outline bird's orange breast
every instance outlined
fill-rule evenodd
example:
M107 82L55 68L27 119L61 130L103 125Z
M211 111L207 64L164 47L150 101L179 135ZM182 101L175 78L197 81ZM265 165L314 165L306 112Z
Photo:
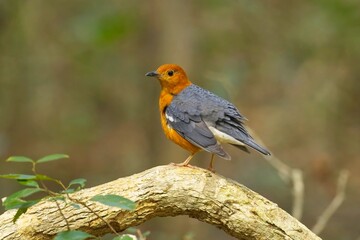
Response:
M167 138L171 140L180 146L193 154L199 151L201 149L200 148L194 145L185 139L180 135L169 125L168 126L167 120L165 114L166 107L169 106L174 96L164 91L162 91L160 95L159 102L159 106L161 122L162 127L165 134Z

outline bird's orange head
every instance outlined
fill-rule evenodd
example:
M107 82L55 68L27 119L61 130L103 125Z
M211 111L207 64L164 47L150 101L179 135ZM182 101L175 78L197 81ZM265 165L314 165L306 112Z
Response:
M184 70L179 66L175 64L164 64L159 67L156 71L149 72L145 75L151 77L156 77L159 81L161 85L162 89L162 91L164 91L170 94L175 95L191 84Z

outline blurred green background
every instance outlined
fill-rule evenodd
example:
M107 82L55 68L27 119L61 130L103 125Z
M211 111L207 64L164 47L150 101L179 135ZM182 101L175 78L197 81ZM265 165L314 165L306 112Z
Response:
M262 139L273 153L290 166L304 170L306 194L303 223L311 228L319 215L333 198L336 188L336 179L341 168L350 169L346 200L328 224L321 236L325 239L354 239L360 236L360 159L359 155L360 141L360 4L359 0L267 1L248 0L172 1L150 0L146 1L96 0L57 1L35 0L30 1L1 0L0 5L0 160L0 173L26 173L30 171L26 165L3 162L10 155L23 155L36 158L53 153L67 153L71 159L44 165L40 170L64 181L81 177L88 179L88 186L93 186L170 162L182 162L187 156L186 152L166 139L160 127L158 108L159 85L156 79L147 78L143 75L164 63L176 63L184 67L192 81L232 101L249 120L248 124ZM233 157L232 162L217 160L215 167L219 174L236 180L280 205L284 210L291 211L291 190L281 180L276 171L255 152L249 155L232 147L225 147ZM214 227L186 217L154 219L140 226L143 231L151 230L150 239L233 239ZM0 198L21 188L10 181L0 180ZM202 152L192 160L192 164L207 168L210 155Z

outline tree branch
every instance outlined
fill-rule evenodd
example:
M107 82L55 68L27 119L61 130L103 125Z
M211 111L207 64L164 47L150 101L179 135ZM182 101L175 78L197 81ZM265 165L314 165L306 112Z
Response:
M319 238L301 223L273 203L242 185L206 170L194 167L181 167L166 165L168 166L159 166L131 176L123 178L101 185L71 194L72 198L85 202L95 211L118 231L122 231L129 227L138 225L154 217L185 215L213 225L225 231L229 234L239 239L306 239L310 240ZM0 216L0 239L8 240L13 239L50 239L58 232L67 230L66 223L57 208L55 203L50 201L42 201L28 210L26 214L22 215L15 224L11 221L16 211L10 210ZM68 221L71 229L78 229L99 236L111 232L105 223L84 207L77 209L63 202L59 202ZM95 202L87 201L96 194L115 194L123 196L137 202L136 210L130 212L117 208L105 206Z
M336 195L333 199L332 201L322 214L319 217L316 223L312 229L315 233L320 234L324 228L331 217L341 205L345 198L345 191L349 175L349 171L343 169L340 173L338 178Z

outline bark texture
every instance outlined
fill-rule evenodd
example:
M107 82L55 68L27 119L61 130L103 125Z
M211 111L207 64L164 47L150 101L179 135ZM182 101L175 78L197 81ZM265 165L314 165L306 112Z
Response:
M275 204L242 185L206 170L194 167L180 167L168 165L155 167L140 173L91 188L74 193L70 197L86 202L95 211L113 226L116 230L121 231L129 227L138 225L154 217L185 215L213 225L225 231L229 234L239 239L306 239L310 240L319 238L302 224ZM27 213L21 216L15 224L11 221L16 211L8 211L0 216L0 239L51 239L58 232L67 230L66 223L57 208L55 203L50 201L43 201L29 209ZM60 201L58 202L63 207L63 213L68 220L71 229L79 229L98 236L111 232L105 223L84 207L77 209ZM135 211L125 211L117 208L104 206L87 200L97 194L115 194L124 196L138 203Z

